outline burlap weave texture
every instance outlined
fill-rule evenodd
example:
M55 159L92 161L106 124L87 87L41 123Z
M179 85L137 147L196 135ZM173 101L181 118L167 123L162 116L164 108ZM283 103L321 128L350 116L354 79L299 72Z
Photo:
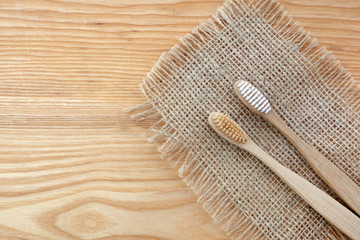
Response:
M142 89L149 102L139 107L134 117L139 120L153 118L155 122L152 129L156 134L149 140L162 142L161 150L164 158L178 168L180 176L195 191L204 207L233 239L327 239L343 237L331 226L256 158L225 141L212 130L207 121L208 115L214 111L225 113L238 122L254 141L274 158L327 192L335 196L316 174L292 145L273 127L247 109L234 94L233 85L238 80L249 81L264 93L275 110L298 135L321 152L360 185L360 108L358 102L359 89L354 89L352 78L341 65L288 15L276 1L267 0L246 2L235 0L226 2L209 21L196 28L169 51L163 54L157 63L145 78Z

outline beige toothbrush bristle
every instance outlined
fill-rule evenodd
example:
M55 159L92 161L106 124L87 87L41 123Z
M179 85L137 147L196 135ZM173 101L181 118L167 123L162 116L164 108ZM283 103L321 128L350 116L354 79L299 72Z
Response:
M213 115L213 121L219 130L229 138L236 142L241 143L245 143L247 139L246 140L246 136L244 132L239 125L225 115L220 113L217 113Z

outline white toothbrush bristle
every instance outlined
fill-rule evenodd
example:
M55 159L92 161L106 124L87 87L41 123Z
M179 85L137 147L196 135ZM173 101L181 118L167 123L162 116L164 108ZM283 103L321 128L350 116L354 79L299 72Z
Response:
M246 85L242 82L238 84L238 87L239 91L242 91Z
M243 81L239 83L238 86L239 89L245 85L246 83Z
M261 94L259 91L260 95L257 96L255 100L250 104L254 107L256 103L257 104L262 98Z
M255 94L251 97L252 98L247 101L251 104L255 101L254 100L258 98L259 94L261 94L256 88Z
M248 85L246 85L242 88L241 93L243 95L245 93L250 86Z
M246 81L242 81L237 85L240 94L241 94L242 98L258 111L267 114L271 111L271 106L269 102L263 94L254 86L250 83Z
M255 93L256 95L256 90L255 92L252 88L252 91L247 95L246 100L249 101L251 97L252 98L254 95Z
M251 93L252 93L253 89L252 90L253 86L251 86L248 88L247 89L244 93L243 96L246 97Z
M267 99L260 97L259 101L257 103L254 107L255 108L258 110L258 107L262 105L262 103Z

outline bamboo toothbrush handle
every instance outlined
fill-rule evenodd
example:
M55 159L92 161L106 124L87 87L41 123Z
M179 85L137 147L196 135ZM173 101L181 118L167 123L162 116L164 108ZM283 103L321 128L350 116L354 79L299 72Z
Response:
M287 125L276 113L273 109L266 115L263 116L270 122L290 141L309 163L319 176L336 192L338 196L342 199L360 216L360 186L358 185L334 164L315 149L304 141L291 129Z
M250 152L259 159L272 170L286 183L315 210L331 223L348 236L354 239L360 239L360 219L354 214L330 196L303 178L282 165L272 158L251 140L245 144L236 144L239 146Z

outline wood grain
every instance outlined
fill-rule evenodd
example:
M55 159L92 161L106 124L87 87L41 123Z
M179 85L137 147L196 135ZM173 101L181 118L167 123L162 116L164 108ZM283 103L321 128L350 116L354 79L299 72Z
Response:
M86 1L82 0L0 0L0 212L0 239L173 239L227 239L222 231L196 202L196 198L167 162L161 160L155 146L148 144L143 133L147 125L136 125L122 109L140 103L144 100L138 86L162 52L168 50L179 38L210 17L221 4L222 0L121 0L117 1L103 0ZM332 51L356 79L360 79L360 1L354 0L283 0L286 9Z

